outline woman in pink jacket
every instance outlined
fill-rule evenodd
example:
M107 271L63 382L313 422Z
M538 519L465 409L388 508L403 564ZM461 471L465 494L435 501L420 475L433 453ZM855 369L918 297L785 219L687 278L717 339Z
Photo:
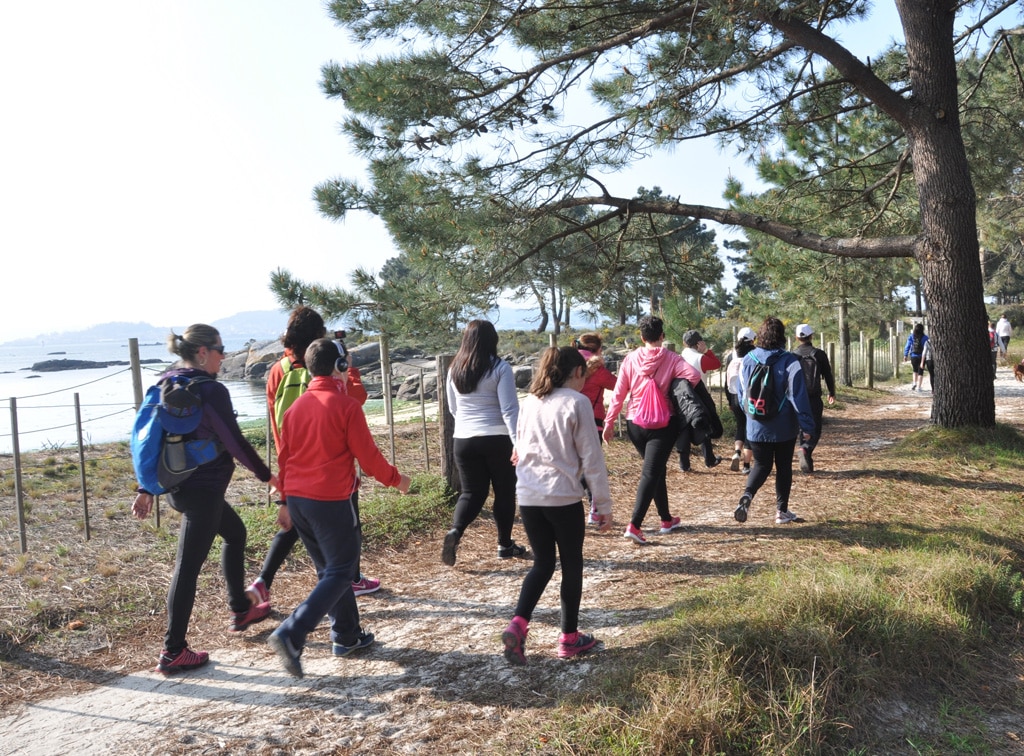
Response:
M627 433L643 460L643 466L637 490L633 514L624 536L640 544L647 542L640 528L653 499L660 518L660 534L667 534L680 527L680 518L672 516L669 508L666 481L668 461L678 434L678 418L673 414L662 427L643 427L635 421L635 400L650 379L667 399L671 381L676 378L686 379L694 386L701 381L701 374L678 355L663 347L664 333L662 320L654 316L644 316L639 324L643 345L626 356L621 365L610 405L606 416L603 438L609 442L614 433L614 424L628 394L632 399L627 414Z

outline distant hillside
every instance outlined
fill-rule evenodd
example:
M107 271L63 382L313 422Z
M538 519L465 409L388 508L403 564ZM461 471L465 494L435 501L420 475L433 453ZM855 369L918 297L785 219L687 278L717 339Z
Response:
M180 334L187 324L170 326L155 326L142 322L110 322L75 331L57 332L6 342L0 346L31 346L43 341L50 343L89 342L125 342L130 338L137 338L140 343L163 343L171 329ZM287 313L277 310L244 312L209 323L219 330L226 345L232 351L242 348L250 339L261 341L277 339L283 332L287 323ZM539 317L535 309L519 308L505 306L497 310L491 311L487 316L499 330L531 330L536 327ZM574 317L574 326L590 327L594 325L581 316Z
M163 343L171 330L180 334L186 325L156 326L142 322L110 322L80 330L42 334L35 337L6 342L1 346L30 346L43 341L54 343L83 342L103 342L107 341L124 342L130 338L137 338L140 343ZM276 339L282 333L287 321L287 314L276 310L244 312L209 323L219 330L226 345L231 349L238 349L251 338L259 341Z

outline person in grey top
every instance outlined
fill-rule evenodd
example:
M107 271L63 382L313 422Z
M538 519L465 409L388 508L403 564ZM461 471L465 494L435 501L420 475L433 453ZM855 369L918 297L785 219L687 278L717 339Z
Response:
M493 513L498 532L498 557L508 558L526 555L526 549L513 541L512 532L515 515L516 472L512 460L519 409L519 404L511 366L497 355L498 336L493 324L486 320L472 320L466 326L460 347L454 358L447 380L446 393L449 409L455 419L454 438L454 455L460 478L461 492L456 504L451 528L445 535L442 552L442 562L450 567L455 564L457 547L465 530L478 516L492 487L494 492Z

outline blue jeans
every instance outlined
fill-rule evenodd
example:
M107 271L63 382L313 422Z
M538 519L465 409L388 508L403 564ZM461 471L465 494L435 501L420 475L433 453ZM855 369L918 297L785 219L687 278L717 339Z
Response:
M326 614L332 621L331 638L333 643L353 645L361 633L358 608L351 584L357 579L357 567L361 546L361 533L357 514L351 500L335 501L323 501L288 496L287 501L292 522L316 567L318 582L310 594L282 624L277 632L288 638L297 649L303 649L308 634L314 630Z
M259 576L263 581L269 592L276 575L299 539L299 535L294 527L289 530L281 530L273 538ZM352 493L351 500L355 508L358 521L358 489ZM361 570L359 561L357 558L356 570L357 580Z
M667 473L667 463L679 434L679 416L673 416L666 427L658 429L646 429L627 421L627 434L644 461L637 490L631 523L637 528L641 527L652 500L662 521L672 520L669 508L666 479Z

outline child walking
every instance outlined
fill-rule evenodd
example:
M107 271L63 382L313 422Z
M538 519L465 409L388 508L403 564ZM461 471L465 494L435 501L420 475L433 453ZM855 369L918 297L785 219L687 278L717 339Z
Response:
M556 555L561 564L561 632L558 649L559 658L572 658L593 648L598 642L593 636L577 631L583 579L583 544L586 530L585 493L581 478L585 478L593 498L599 532L607 532L612 526L610 491L603 453L594 428L594 414L588 399L580 392L586 379L586 359L573 347L550 348L544 351L528 397L523 402L518 421L514 459L517 469L516 491L521 517L535 559L524 580L513 619L502 634L505 658L514 665L526 665L525 644L530 618L555 571Z

